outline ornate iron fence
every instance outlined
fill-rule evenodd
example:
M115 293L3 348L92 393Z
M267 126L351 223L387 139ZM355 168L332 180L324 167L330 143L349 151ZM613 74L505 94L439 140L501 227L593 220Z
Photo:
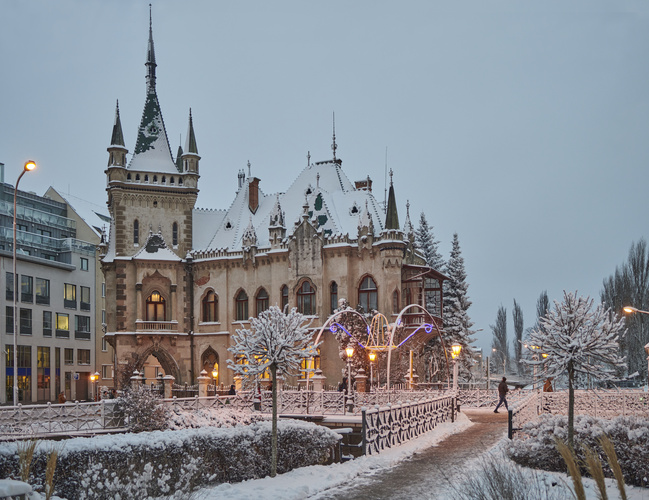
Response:
M88 434L125 427L124 416L118 408L116 400L103 400L99 402L55 404L48 403L43 405L0 407L0 439L11 439L28 436L36 437L57 435Z
M455 399L454 395L447 395L424 401L413 403L390 405L369 410L365 408L362 409L362 440L363 454L377 454L386 449L401 444L433 429L439 424L454 419Z

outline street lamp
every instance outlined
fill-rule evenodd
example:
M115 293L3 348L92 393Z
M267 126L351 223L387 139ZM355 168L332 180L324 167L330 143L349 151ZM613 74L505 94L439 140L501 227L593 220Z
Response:
M17 260L16 254L17 244L17 195L19 182L25 173L36 169L36 163L30 159L24 165L24 167L16 182L14 189L13 212L13 274L14 288L13 299L14 325L13 374L13 405L17 407L18 401L18 384L17 347L18 325L17 297L18 289L17 268L16 264Z
M370 380L370 389L372 388L373 384L373 365L376 358L376 352L374 351L370 351L369 356L371 373Z
M215 390L216 391L217 382L218 374L218 369L215 367L212 371L212 376L214 380Z
M347 396L350 397L351 395L351 360L353 356L354 352L354 347L350 345L348 345L348 346L345 350L347 357L347 369L348 373L347 382Z
M94 401L95 395L95 382L97 381L98 377L98 373L92 374L91 372L90 376L91 386L91 399L93 399Z
M623 311L628 314L640 313L641 314L649 314L649 311L640 310L634 307L630 306L625 306L624 308L623 306ZM649 376L649 343L643 347L647 355L648 369L648 378ZM649 385L649 377L648 379L648 387Z
M459 356L462 349L462 346L458 344L451 345L451 354L453 361L453 391L457 391L458 385L458 370L457 357Z

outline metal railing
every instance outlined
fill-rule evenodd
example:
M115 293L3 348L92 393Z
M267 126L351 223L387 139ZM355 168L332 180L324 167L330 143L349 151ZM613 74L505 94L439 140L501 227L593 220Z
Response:
M447 395L424 401L413 403L390 405L369 410L365 408L362 409L362 440L363 454L377 454L384 450L411 440L433 429L440 423L454 420L456 403L454 395Z

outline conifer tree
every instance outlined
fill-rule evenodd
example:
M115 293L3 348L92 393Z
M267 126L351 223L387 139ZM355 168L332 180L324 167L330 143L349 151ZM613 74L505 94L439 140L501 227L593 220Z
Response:
M445 342L458 343L463 347L460 357L460 361L465 368L469 368L468 362L472 355L468 347L475 340L470 336L475 332L470 328L474 325L468 314L468 310L472 303L468 296L468 285L466 281L466 273L457 233L453 234L452 248L449 259L445 266L444 271L449 278L444 285L444 303L443 314L444 328L447 334Z
M444 266L444 260L438 250L439 241L434 240L433 228L429 226L424 213L422 212L420 216L419 225L415 233L415 241L416 245L422 252L426 261L426 264L436 270L440 271Z
M524 326L522 309L514 298L513 314L514 334L515 337L513 343L516 367L519 375L521 371L521 363L523 340L523 332Z
M493 335L492 346L492 356L495 367L496 373L498 372L500 367L502 367L504 373L509 359L509 354L507 338L507 319L506 308L501 305L498 310L495 325L490 326Z

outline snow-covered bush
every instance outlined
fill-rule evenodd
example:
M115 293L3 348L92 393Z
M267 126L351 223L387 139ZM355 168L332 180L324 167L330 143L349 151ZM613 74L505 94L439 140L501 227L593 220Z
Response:
M580 462L584 463L583 445L595 450L601 457L605 457L598 440L605 433L613 443L626 483L637 486L646 486L649 475L649 447L645 446L649 438L649 420L633 417L622 417L612 420L606 420L588 416L575 416L575 449ZM567 429L568 417L562 416L542 415L539 420L525 424L521 432L529 437L525 439L513 439L508 448L508 454L514 461L523 466L552 471L566 472L566 465L556 447L554 437L567 441L568 433ZM614 477L604 458L603 460L605 476ZM582 474L587 475L587 469L582 466Z
M175 431L157 431L71 439L63 442L54 479L55 495L72 499L116 499L160 497L188 498L191 491L199 487L264 477L270 474L271 422L265 421L250 425L231 428L206 428ZM278 423L279 447L277 470L282 473L298 467L327 463L332 460L332 447L338 443L339 435L327 428L304 422L283 420ZM16 443L8 443L0 449L0 477L18 477L19 471ZM32 466L31 484L43 485L48 455L45 451L51 448L53 442L43 442L36 453Z
M125 392L119 403L120 408L128 419L128 428L134 432L161 430L167 428L168 413L165 407L160 404L160 396L147 388L142 386L129 389Z
M208 426L217 427L234 427L238 425L248 425L265 419L264 413L256 412L252 413L248 411L226 408L206 408L194 410L170 409L167 428L171 430L177 430L191 428L199 428Z

